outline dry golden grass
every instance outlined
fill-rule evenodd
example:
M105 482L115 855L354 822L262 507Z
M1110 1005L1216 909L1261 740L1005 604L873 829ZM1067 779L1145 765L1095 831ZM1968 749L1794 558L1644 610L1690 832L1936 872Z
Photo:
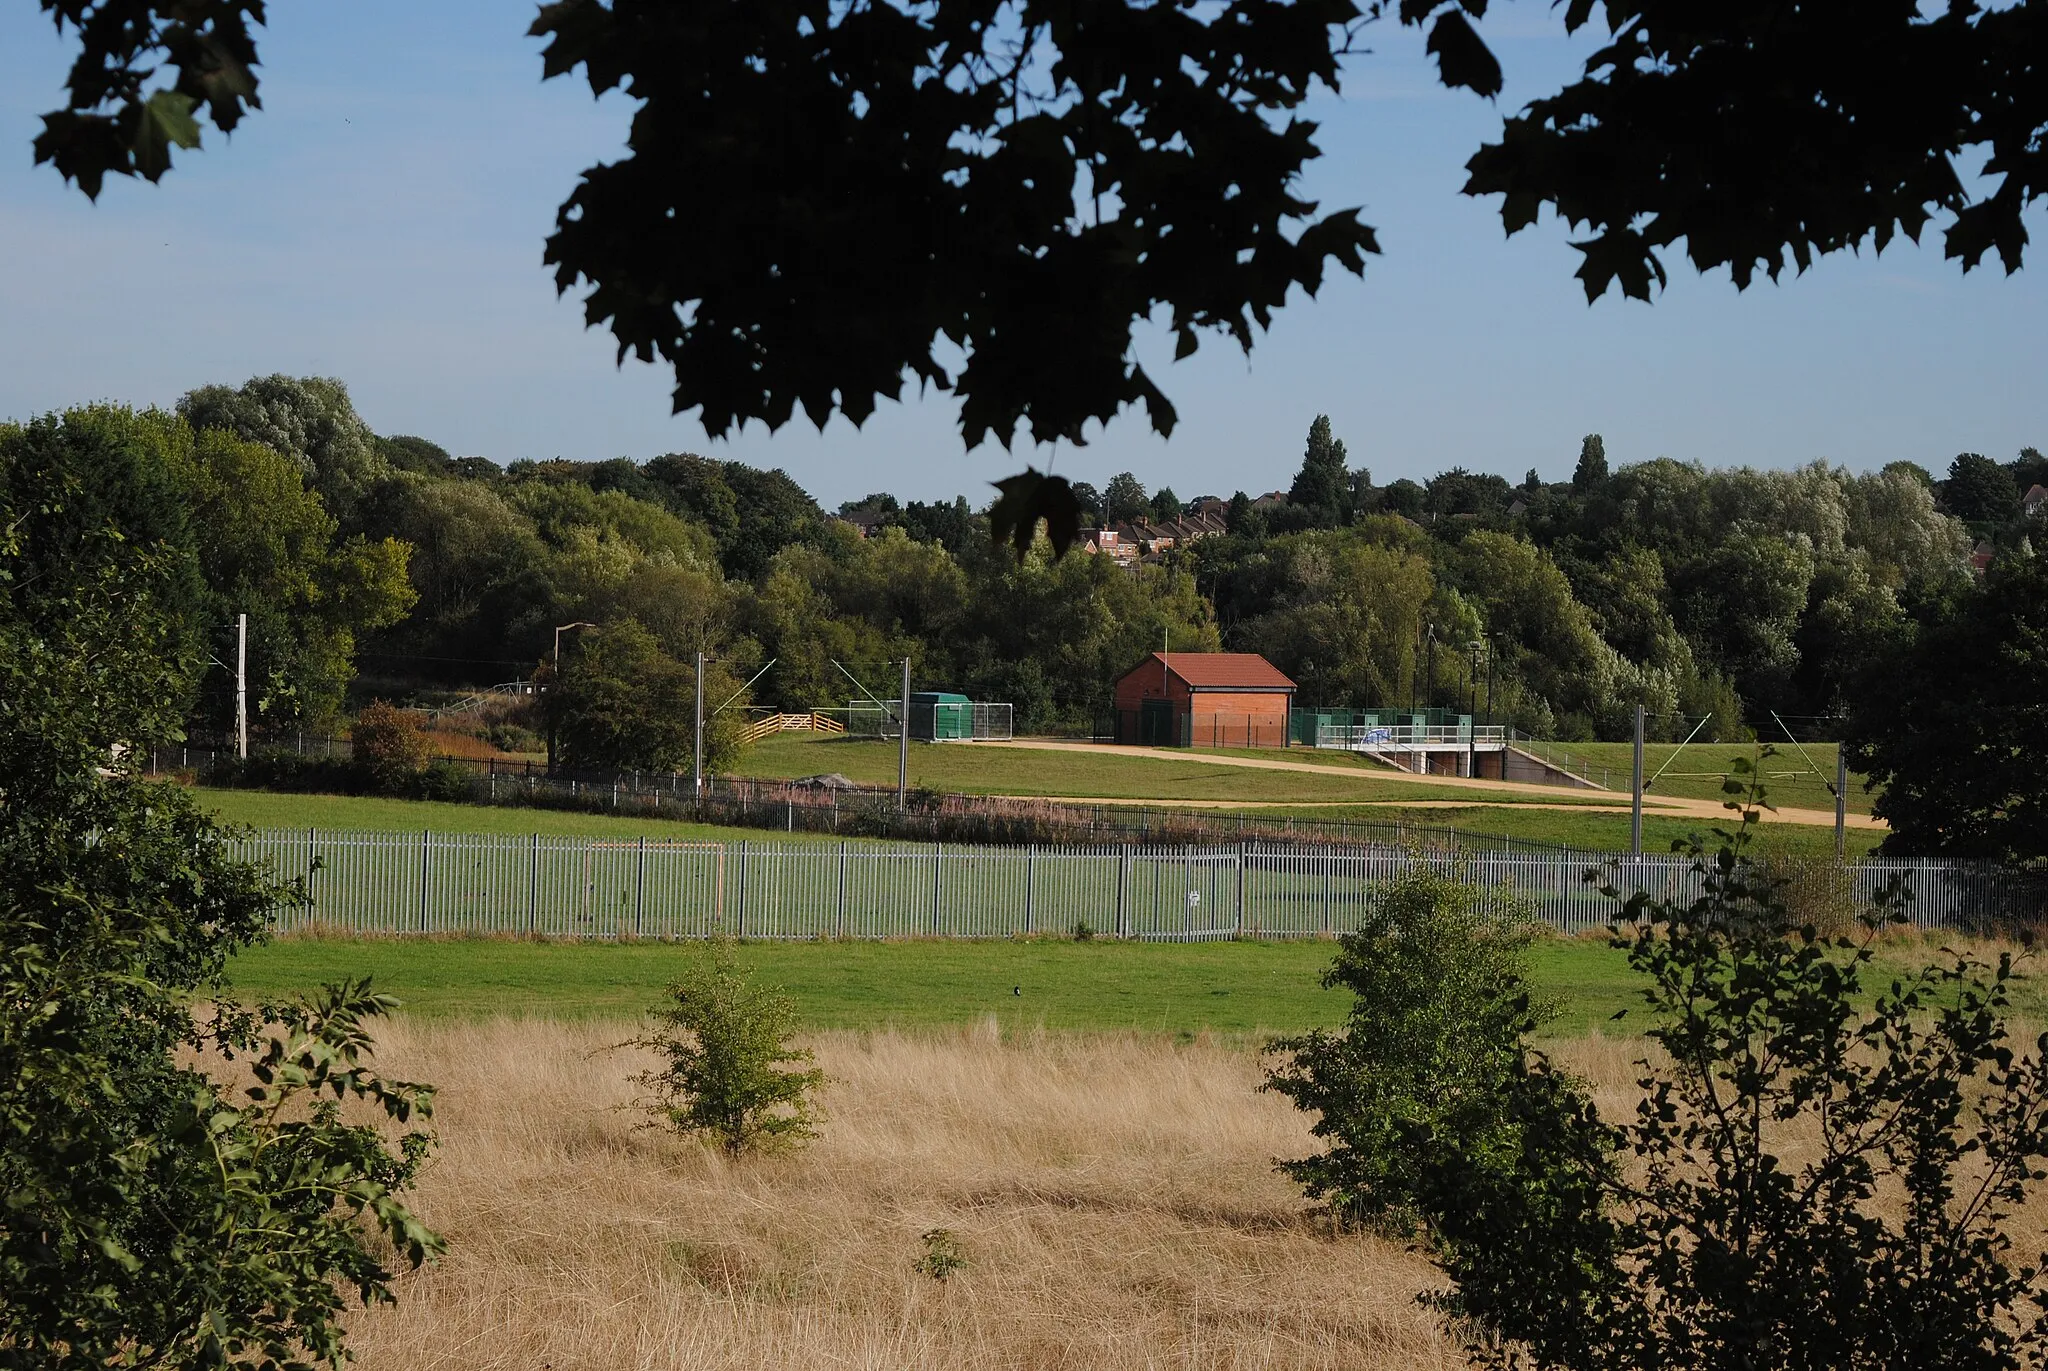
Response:
M1005 1043L994 1030L822 1035L812 1042L830 1078L823 1139L798 1153L741 1162L640 1126L627 1076L651 1064L638 1050L608 1051L632 1027L533 1020L433 1024L400 1020L387 1027L378 1063L388 1073L437 1083L440 1147L415 1196L424 1218L451 1240L448 1256L398 1283L399 1306L356 1314L352 1342L365 1371L450 1367L559 1371L691 1368L1075 1368L1399 1368L1414 1371L1465 1366L1454 1342L1415 1297L1438 1282L1427 1263L1395 1242L1328 1231L1271 1163L1314 1149L1303 1118L1280 1097L1259 1093L1260 1063L1247 1051L1134 1036L1047 1035ZM1645 1040L1594 1036L1546 1044L1556 1061L1588 1083L1606 1118L1632 1116ZM970 1264L943 1286L914 1271L924 1231L954 1232ZM2048 1223L2048 1204L2037 1199L2009 1225L2025 1251ZM1795 1165L1817 1141L1805 1120L1775 1140Z
M438 1367L619 1368L1432 1368L1464 1364L1415 1294L1432 1283L1428 1265L1394 1243L1324 1231L1271 1163L1312 1146L1302 1118L1281 1098L1255 1092L1260 1069L1249 1053L1130 1037L1046 1037L1006 1045L991 1028L928 1036L828 1034L814 1043L831 1081L824 1138L801 1152L739 1163L635 1125L626 1077L647 1063L636 1052L605 1052L627 1029L528 1021L454 1025L392 1024L378 1059L386 1071L439 1084L440 1149L416 1196L424 1217L452 1241L448 1256L399 1284L400 1306L355 1316L353 1344L368 1371ZM955 1232L970 1264L944 1285L913 1271L927 1229Z

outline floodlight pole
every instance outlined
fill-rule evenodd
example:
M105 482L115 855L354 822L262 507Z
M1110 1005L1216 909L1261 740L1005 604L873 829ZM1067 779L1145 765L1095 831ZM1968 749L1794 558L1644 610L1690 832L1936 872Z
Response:
M907 655L902 661L901 709L899 717L899 775L897 793L897 806L899 813L907 809L907 767L910 715L911 660Z
M1835 851L1838 863L1845 858L1846 820L1846 796L1847 778L1845 745L1838 742L1837 774L1835 788L1836 811L1835 822Z
M1478 671L1480 644L1477 639L1470 644L1471 668L1468 678L1469 710L1465 726L1468 740L1468 765L1466 774L1468 778L1476 778L1478 695Z
M693 797L701 797L703 789L704 710L704 696L703 681L706 656L702 651L697 651L695 661L694 745L693 752Z
M1489 639L1487 646L1487 673L1486 722L1489 727L1493 724L1495 700L1495 671L1498 652L1497 645ZM1503 778L1505 775L1505 767L1503 762Z
M236 705L236 735L238 759L246 760L248 751L246 654L247 642L247 613L238 613L237 620Z
M1644 747L1645 713L1643 706L1638 703L1634 712L1632 808L1631 813L1631 855L1639 859L1642 854L1642 813L1644 789Z
M597 628L596 624L586 621L579 621L554 627L553 646L550 662L550 689L559 687L559 679L561 637L564 632L582 628ZM556 746L555 713L553 707L544 707L548 723L547 746L547 768L550 775L554 774L556 761Z

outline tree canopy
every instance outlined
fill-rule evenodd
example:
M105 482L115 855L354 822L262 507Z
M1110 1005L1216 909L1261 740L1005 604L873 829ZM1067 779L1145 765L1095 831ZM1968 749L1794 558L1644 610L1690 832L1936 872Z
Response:
M1162 435L1175 427L1174 405L1136 359L1136 329L1163 317L1182 359L1218 333L1246 351L1295 289L1313 295L1331 270L1359 273L1378 242L1353 209L1324 210L1298 193L1317 129L1298 112L1317 86L1336 90L1362 27L1385 18L1425 29L1444 84L1495 97L1505 77L1477 27L1486 0L1252 0L1076 7L1035 0L907 0L897 3L552 0L533 21L547 79L580 71L596 96L618 89L637 102L625 158L589 169L562 206L545 259L626 354L672 368L676 411L695 410L713 435L756 419L775 429L799 410L820 427L836 412L859 423L910 380L960 396L964 440L1085 442L1088 427L1139 405ZM1939 216L1945 252L1967 271L1990 254L2017 271L2029 237L2022 216L2048 188L2040 136L2048 121L2048 4L1837 0L1569 0L1562 26L1607 30L1579 78L1518 112L1468 161L1467 195L1498 195L1511 234L1550 211L1575 227L1589 299L1613 289L1647 299L1679 245L1699 271L1727 268L1738 289L1834 252L1920 236ZM38 0L79 45L65 107L47 116L35 155L96 196L107 174L161 177L175 147L198 147L201 117L227 132L257 103L253 28L264 20L263 0ZM1022 490L1005 523L1027 542L1042 515L1065 546L1081 515L1064 478L1040 478ZM1958 160L1979 150L1982 176L1964 176Z

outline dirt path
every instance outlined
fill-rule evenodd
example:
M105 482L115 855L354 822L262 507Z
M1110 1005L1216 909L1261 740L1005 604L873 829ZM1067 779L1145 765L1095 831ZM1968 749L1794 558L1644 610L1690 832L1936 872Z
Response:
M1331 777L1352 777L1362 781L1403 783L1474 792L1469 801L1439 798L1413 801L1320 801L1313 804L1353 803L1392 807L1450 807L1486 804L1492 798L1506 795L1531 797L1508 802L1519 807L1627 813L1626 797L1618 806L1557 803L1560 787L1533 783L1414 774L1393 769L1360 772L1325 764L1192 753L1185 750L1110 744L1024 739L980 742L977 746L1129 756ZM1644 813L1722 820L1732 817L1719 801L1671 796L1645 795ZM1763 821L1832 827L1836 819L1832 811L1782 807L1762 812ZM1147 799L1115 800L1087 799L1086 803L1202 807L1244 807L1244 801L1190 801ZM1866 814L1849 813L1846 824L1851 828L1883 830L1889 825ZM1572 788L1566 793L1585 794L1584 789ZM1016 797L1077 799L1081 797ZM1267 801L1257 807L1276 807Z

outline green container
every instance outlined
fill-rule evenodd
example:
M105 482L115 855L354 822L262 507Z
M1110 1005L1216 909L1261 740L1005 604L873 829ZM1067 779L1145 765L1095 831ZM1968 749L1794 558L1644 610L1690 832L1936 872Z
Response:
M913 692L910 705L911 737L927 741L971 740L973 736L973 706L967 695L949 692Z

